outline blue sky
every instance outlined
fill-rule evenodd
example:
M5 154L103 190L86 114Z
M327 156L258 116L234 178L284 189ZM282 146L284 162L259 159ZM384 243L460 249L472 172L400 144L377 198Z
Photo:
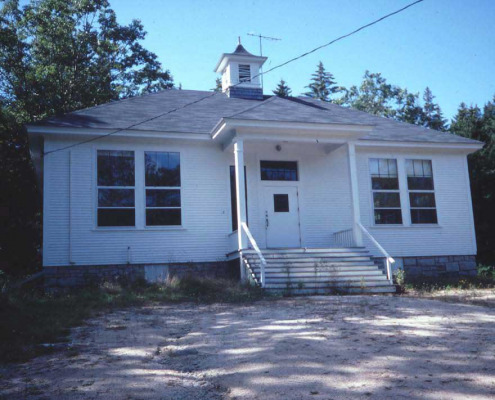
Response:
M427 0L362 32L264 76L265 94L270 94L280 79L285 78L295 95L303 92L317 63L321 60L340 85L347 86L360 83L364 71L381 72L388 82L404 87L413 92L422 92L427 85L431 88L446 116L450 117L455 113L460 102L482 105L495 95L495 0ZM216 76L213 70L221 53L233 51L240 35L243 45L250 51L257 54L259 50L258 39L245 35L250 32L281 38L278 42L264 42L263 53L270 58L265 65L266 69L335 38L413 1L411 0L243 0L110 0L121 24L129 22L134 18L140 19L148 33L144 45L157 54L164 67L171 71L177 84L181 83L183 88L205 90L213 88Z

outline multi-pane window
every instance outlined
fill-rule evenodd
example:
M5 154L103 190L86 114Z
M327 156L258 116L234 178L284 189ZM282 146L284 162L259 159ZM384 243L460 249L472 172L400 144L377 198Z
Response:
M239 82L250 82L251 80L251 76L250 65L248 64L239 64Z
M397 160L393 159L378 159L374 158L369 160L369 164L371 177L373 202L374 208L374 218L375 224L402 224L402 219L399 184L397 165Z
M181 190L180 167L180 154L175 152L145 152L144 156L145 160L145 179L146 201L146 226L158 226L181 225Z
M101 227L118 226L135 226L135 170L134 151L98 150L97 155L97 226Z
M260 161L261 176L261 180L276 181L298 181L298 173L297 162L289 161Z
M432 164L430 160L406 160L407 181L409 193L411 220L411 224L437 224L437 217L432 168Z

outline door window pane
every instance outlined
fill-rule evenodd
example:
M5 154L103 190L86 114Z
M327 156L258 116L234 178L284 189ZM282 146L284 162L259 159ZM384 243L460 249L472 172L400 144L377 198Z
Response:
M288 194L274 194L274 212L289 212L289 198Z

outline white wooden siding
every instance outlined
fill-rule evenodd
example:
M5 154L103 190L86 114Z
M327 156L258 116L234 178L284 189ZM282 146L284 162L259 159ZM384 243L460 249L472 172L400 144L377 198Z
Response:
M229 165L234 165L233 151L222 152L216 143L170 140L146 140L107 138L48 155L45 159L44 218L44 241L43 262L45 266L67 265L72 262L77 265L88 265L134 263L158 263L212 261L225 260L225 255L232 250ZM471 217L465 155L440 152L431 153L408 151L367 150L357 147L357 155L360 204L363 223L392 256L451 255L476 254ZM299 192L302 247L327 247L332 245L332 233L352 226L349 170L345 146L326 154L322 145L281 143L282 151L276 151L274 143L254 144L247 141L245 145L245 162L247 171L249 227L261 248L265 246L263 187L296 184ZM368 165L368 157L408 158L414 156L432 160L439 222L440 227L373 227ZM136 213L139 224L136 228L96 228L96 153L97 149L135 150L136 154ZM142 151L180 151L183 222L183 227L144 227L144 199ZM259 163L260 159L298 161L300 181L296 182L261 182ZM71 143L47 138L45 152ZM408 203L403 200L402 205L405 214L409 215ZM407 190L405 177L401 177L401 190ZM69 178L71 182L71 199L69 203Z
M361 215L362 223L378 241L393 257L410 256L451 255L471 255L476 254L476 244L473 230L472 209L465 155L446 151L437 152L425 150L369 150L362 148L358 149L357 157ZM368 158L393 158L398 160L401 201L403 220L403 226L375 226L374 221ZM438 225L411 225L407 184L407 179L404 164L406 159L423 159L432 160L433 173L438 220ZM372 245L365 243L372 250Z

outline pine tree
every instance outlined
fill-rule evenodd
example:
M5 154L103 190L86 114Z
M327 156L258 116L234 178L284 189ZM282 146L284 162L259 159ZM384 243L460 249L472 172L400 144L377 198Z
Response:
M325 70L323 63L320 61L317 67L317 70L312 74L311 83L306 87L311 90L305 93L305 97L306 96L324 101L331 102L332 100L331 96L341 91L343 89L336 85L335 79L333 75Z
M292 91L290 88L282 78L277 86L277 87L273 92L276 96L285 98L291 96Z
M215 88L211 89L215 92L222 92L222 82L221 78L216 78L215 83Z
M495 248L492 241L495 236L495 122L495 96L492 101L487 103L482 110L476 106L467 107L463 102L459 108L457 114L451 122L450 131L455 134L484 142L485 146L480 150L468 156L472 199L478 251L478 262L490 265L495 264Z
M443 115L439 105L434 102L435 97L432 93L428 86L426 88L423 95L424 104L423 108L423 112L422 125L428 128L437 130L442 131L446 131L446 121L443 117Z

